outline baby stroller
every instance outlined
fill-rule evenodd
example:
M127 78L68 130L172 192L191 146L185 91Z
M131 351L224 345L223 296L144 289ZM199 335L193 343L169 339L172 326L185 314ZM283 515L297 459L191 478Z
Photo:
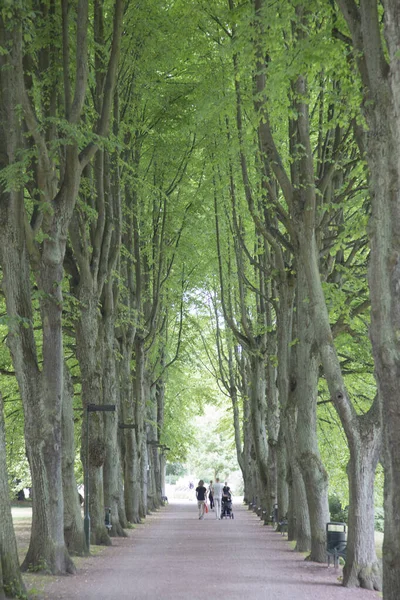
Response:
M225 518L229 518L233 519L234 517L233 511L232 508L232 504L231 495L224 495L222 496L221 509L221 519L225 517Z

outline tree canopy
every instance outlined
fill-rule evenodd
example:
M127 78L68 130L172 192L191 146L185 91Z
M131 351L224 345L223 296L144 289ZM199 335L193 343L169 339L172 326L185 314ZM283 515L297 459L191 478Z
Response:
M374 503L385 508L383 587L385 600L400 597L400 578L389 566L400 557L398 424L399 322L398 274L399 166L399 12L393 1L303 0L195 1L4 0L0 12L0 261L2 288L0 326L0 377L6 445L0 443L0 463L7 466L10 496L23 486L33 488L32 538L22 569L43 568L54 574L75 571L72 555L88 553L90 543L112 543L104 521L104 506L110 506L113 537L158 508L165 493L165 465L188 463L202 474L217 476L237 462L243 478L244 502L260 505L268 516L277 503L280 518L288 517L289 538L314 561L324 562L330 496L336 495L348 511L348 547L343 583L373 589L382 589L381 567L374 548ZM23 588L17 563L0 554L0 587L18 594ZM87 489L83 522L76 487L84 482ZM196 417L211 416L205 433L196 428ZM11 533L0 527L0 540ZM58 501L49 506L56 489Z

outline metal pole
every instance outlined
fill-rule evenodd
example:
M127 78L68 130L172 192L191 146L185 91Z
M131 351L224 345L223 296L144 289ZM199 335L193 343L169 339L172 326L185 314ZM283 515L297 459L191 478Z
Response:
M90 553L90 526L89 503L89 414L89 410L86 410L86 458L84 488L84 530L85 538L86 542L87 552Z

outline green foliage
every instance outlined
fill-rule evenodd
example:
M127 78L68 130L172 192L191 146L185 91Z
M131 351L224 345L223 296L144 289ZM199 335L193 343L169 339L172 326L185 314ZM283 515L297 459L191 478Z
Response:
M384 532L384 512L383 507L377 507L375 510L375 531Z
M329 497L329 505L330 517L331 521L337 522L341 522L348 523L348 506L344 507L342 506L342 502L339 496L335 494L331 494Z
M176 484L177 480L184 476L187 472L186 466L181 463L167 463L166 468L166 482L170 484Z
M324 293L346 384L358 414L368 412L376 393L369 337L366 228L370 210L364 161L360 159L353 133L353 123L361 123L359 78L354 71L354 51L332 36L334 26L346 32L346 24L330 3L311 0L301 23L294 2L265 3L263 15L255 17L251 3L240 3L231 10L225 0L127 3L122 48L113 133L106 140L95 133L100 104L97 93L107 64L112 19L105 18L104 44L95 40L91 21L89 36L89 85L85 99L85 118L78 124L67 122L63 100L60 4L49 17L47 1L34 11L32 2L4 0L0 13L10 26L17 15L23 29L24 54L30 69L30 94L38 121L55 166L54 177L60 181L66 148L75 144L81 149L91 142L116 155L122 203L122 247L114 276L118 284L116 323L118 342L135 327L146 339L147 377L165 388L164 422L159 433L161 442L169 447L167 475L174 478L184 474L184 462L196 476L207 479L227 476L237 469L230 400L215 352L217 324L224 349L234 346L223 317L216 243L215 211L219 218L221 270L226 306L234 325L243 333L241 322L244 313L252 336L274 339L279 298L279 274L270 244L257 232L246 199L240 152L246 157L250 189L255 199L254 210L284 242L285 273L295 275L289 234L283 213L289 211L272 174L262 171L257 126L266 120L266 106L280 160L289 175L294 163L304 156L304 144L293 145L288 135L289 125L298 117L299 101L308 104L316 185L331 166L335 174L326 190L317 194L317 233ZM325 380L321 377L319 389L318 424L319 445L330 483L331 519L346 520L348 450L343 430L329 398ZM24 136L24 147L13 162L0 170L0 184L5 192L23 189L28 220L38 211L43 218L53 210L34 181L38 150L29 136ZM12 494L16 479L29 486L29 471L25 455L22 409L15 377L1 374L1 387L6 404L7 458ZM93 238L103 225L91 164L83 174L76 209L82 253L93 253ZM63 282L64 348L75 383L74 409L81 406L80 370L76 360L73 331L81 306L73 292L74 274L68 273ZM254 76L258 69L254 41L256 25L268 24L258 37L263 57L267 57L266 90L254 92ZM71 3L69 23L71 82L80 50L76 45L76 3ZM40 362L41 356L40 293L33 290L34 326ZM79 455L81 413L76 409L77 480L83 479ZM4 344L0 346L1 373L12 372L12 361ZM142 268L143 288L141 302L137 301L135 269ZM3 305L0 326L2 340L11 324ZM261 317L260 298L272 307L270 322ZM377 473L377 507L382 503L382 472ZM299 94L294 85L299 75L307 81L306 92ZM240 88L242 128L239 132L236 90ZM267 299L260 287L260 270L271 293ZM158 312L152 323L147 309L158 303ZM137 222L138 249L132 242L134 218ZM40 230L35 239L40 245L49 236ZM269 186L276 191L276 204L265 191ZM277 354L269 354L268 361L277 367ZM112 15L111 3L105 2L105 14ZM9 48L0 48L5 57ZM291 348L300 341L294 337Z
M188 463L191 473L195 474L195 478L201 478L205 481L219 477L221 480L229 478L230 474L238 469L235 449L231 424L232 426L231 418L225 419L223 410L218 410L210 406L206 411L203 417L196 418L196 443L191 449L188 458Z

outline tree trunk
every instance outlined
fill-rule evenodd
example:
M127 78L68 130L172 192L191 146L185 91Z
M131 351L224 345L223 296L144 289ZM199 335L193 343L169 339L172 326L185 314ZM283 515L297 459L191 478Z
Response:
M43 369L39 371L33 328L30 281L30 262L25 233L26 219L23 190L1 191L0 202L0 259L3 270L3 284L9 321L8 341L24 408L26 448L31 470L33 493L33 504L31 538L27 556L23 564L23 568L33 567L45 569L52 573L74 572L74 567L65 548L63 530L63 503L61 465L61 427L63 372L63 355L61 321L62 299L61 286L63 274L62 264L65 250L64 219L68 219L68 211L63 203L64 195L76 191L77 174L67 184L49 222L41 253L36 255L36 280L40 295L40 308L43 330ZM6 32L0 17L0 39L3 44L5 36L14 36L10 61L15 61L15 68L4 68L3 59L0 64L2 71L0 90L1 132L1 155L8 165L16 163L18 152L23 148L19 119L14 108L20 101L17 97L17 72L21 47L20 31Z
M122 370L122 357L120 353L120 345L116 337L115 339L116 352L120 354L120 360L116 362L117 380L118 384L116 389L117 393L117 405L119 408L119 420L117 438L119 458L119 465L120 471L118 479L118 485L119 489L118 498L118 509L119 521L123 529L129 528L129 522L127 518L124 493L125 480L124 482L124 467L125 445L124 430L120 426L125 423L122 405L122 393L123 389Z
M283 434L283 426L281 423L278 440L277 451L277 470L278 468L277 491L278 519L281 520L286 515L288 514L289 496L287 477L287 451Z
M145 364L146 357L145 355L144 340L141 335L136 335L135 340L135 350L134 354L135 360L134 387L134 406L136 429L136 441L138 452L138 469L140 486L139 505L139 518L145 518L147 514L147 468L148 464L147 453L147 445L145 425L146 403L145 401L146 397Z
M370 180L372 215L369 225L371 251L369 265L369 285L371 297L371 338L379 396L381 403L385 481L384 500L385 517L383 551L383 593L385 600L394 600L400 598L400 518L400 444L399 440L400 420L399 385L400 375L400 342L398 333L400 329L400 303L398 290L400 274L400 241L399 237L400 223L400 168L398 160L400 149L400 124L399 109L400 77L397 58L392 55L390 83L393 103L389 107L383 98L377 98L374 117L366 120L370 127L367 158L371 176ZM388 1L385 5L385 19L398 27L398 6ZM359 573L364 583L364 572L368 575L367 584L377 586L378 573L373 565ZM387 84L382 85L382 95Z
M255 496L255 454L253 448L253 442L251 416L250 400L247 394L247 387L245 383L243 406L243 457L244 469L243 473L244 479L244 499L245 503L250 504L253 500Z
M74 391L71 376L67 365L64 365L64 380L63 399L62 422L62 471L64 506L64 535L66 546L70 554L82 555L87 551L81 509L74 470L76 453L75 444L74 424L73 405L72 406Z
M141 446L140 466L141 478L141 484L140 507L140 512L141 518L145 518L149 514L148 503L148 490L149 468L148 450L146 438L144 436Z
M99 332L98 297L96 291L83 283L77 292L80 303L80 314L76 324L76 352L81 372L82 389L81 394L83 408L89 419L89 500L91 543L110 545L111 541L104 523L103 469L106 451L104 420L109 418L110 414L104 413L94 412L87 413L87 405L97 405L105 403L103 398L102 375L102 359L101 342ZM82 452L85 458L84 463L86 469L87 462L86 457L86 422L84 425L82 438L83 442Z
M311 551L309 559L316 562L326 563L326 524L329 520L328 487L328 476L321 459L318 446L317 431L317 405L319 370L319 355L314 333L308 297L307 283L300 263L298 269L297 308L296 313L298 342L295 348L297 377L296 375L297 415L296 444L298 461L304 481L307 498L311 532Z
M268 516L272 511L274 506L277 502L277 478L278 474L277 455L277 448L280 425L280 416L278 391L276 383L277 373L273 358L277 355L277 346L275 336L268 334L267 343L267 353L268 359L266 367L266 384L267 406L267 420L266 420L268 436L268 489L267 504L263 507L267 512ZM272 321L269 309L267 307L268 315L268 324L272 329Z
M385 0L384 5L384 45L381 26L382 19L377 2L361 2L358 6L349 0L337 0L351 34L364 91L363 110L368 128L366 139L366 156L369 167L372 216L369 225L369 233L371 249L369 264L369 283L371 299L371 337L379 399L381 403L385 481L384 505L385 511L385 522L383 552L383 592L385 600L397 600L400 596L400 502L400 405L398 400L400 361L400 301L398 292L400 244L399 232L400 228L399 202L400 196L400 167L398 158L400 153L400 69L398 57L398 49L400 44L399 25L399 6L397 0Z
M311 547L311 533L306 490L298 460L296 444L297 417L296 398L296 387L294 378L293 386L286 405L282 421L284 427L289 469L290 482L289 489L289 507L287 516L288 520L288 536L289 540L296 540L296 550L300 552L308 552Z
M162 435L164 431L165 415L165 383L162 377L157 383L157 424L158 430ZM158 497L161 503L161 497L166 496L165 485L166 463L165 459L164 448L161 448L159 458L159 482L157 482L157 491ZM163 351L161 362L163 369L165 366L165 357Z
M290 501L291 510L289 510L288 519L288 540L292 539L296 541L296 545L295 550L299 552L309 552L311 547L311 531L309 514L308 509L307 496L304 482L301 471L296 460L291 466L292 487L291 488L292 495Z
M120 454L120 448L118 442L118 427L120 410L117 391L118 381L116 364L115 331L114 325L116 316L115 311L113 284L113 277L110 275L110 280L106 282L104 289L102 330L103 348L103 377L102 386L105 403L117 406L116 411L105 416L104 430L105 446L105 458L103 470L104 480L104 504L111 509L111 525L110 536L115 537L127 537L119 520L120 488L121 469Z
M147 498L148 510L151 511L156 510L160 505L160 496L157 495L157 485L156 480L159 479L159 462L157 445L158 441L157 421L158 417L157 386L152 384L149 388L149 393L147 407L147 433L146 437L149 469L148 470L148 481Z
M277 315L277 354L278 358L277 379L277 383L280 406L280 413L284 415L286 410L290 392L290 374L292 331L293 325L293 307L295 292L295 280L284 271L286 270L281 270L278 282L279 304ZM279 520L289 514L289 504L288 469L289 453L285 437L285 418L281 416L278 443L278 488L277 492L278 510L278 516Z
M0 392L0 510L2 517L0 520L0 598L5 599L5 593L12 598L25 596L26 592L19 566L18 554L12 518L10 502L6 461L6 450L3 411L3 400Z
M365 416L357 416L349 398L343 379L331 332L330 324L318 267L315 237L313 233L307 238L306 232L300 231L301 258L305 268L313 313L313 320L316 337L327 383L334 405L343 425L350 451L349 487L352 491L354 499L361 503L364 496L362 489L363 469L367 469L366 476L370 481L369 495L373 497L373 478L370 473L375 472L381 444L381 429L378 412L374 405ZM365 522L363 531L355 531L360 521L356 518L349 520L348 545L354 548L354 552L347 556L343 585L348 586L357 584L368 589L380 589L380 582L374 544L374 516L365 505L365 518L369 518L372 522L367 526ZM356 505L349 509L356 515L362 508Z
M133 425L136 429L123 429L121 433L124 439L123 472L124 470L124 495L126 515L129 522L134 523L140 523L140 517L139 511L140 491L139 453L137 442L137 425L134 412L131 368L132 344L128 340L124 338L121 343L121 412L123 423Z
M366 430L360 441L362 446L355 450L349 461L347 469L349 480L349 527L355 534L348 538L346 561L343 571L343 584L349 587L355 586L373 590L381 588L381 568L376 557L375 544L374 517L375 513L374 492L375 471L379 456L380 446L376 439L372 441L367 433L371 423L367 423Z
M259 504L266 507L269 504L268 499L268 444L266 428L266 400L265 395L266 391L265 370L265 360L262 353L253 352L250 358L251 371L250 372L250 399L253 442L257 459L257 465L260 487L258 500Z

